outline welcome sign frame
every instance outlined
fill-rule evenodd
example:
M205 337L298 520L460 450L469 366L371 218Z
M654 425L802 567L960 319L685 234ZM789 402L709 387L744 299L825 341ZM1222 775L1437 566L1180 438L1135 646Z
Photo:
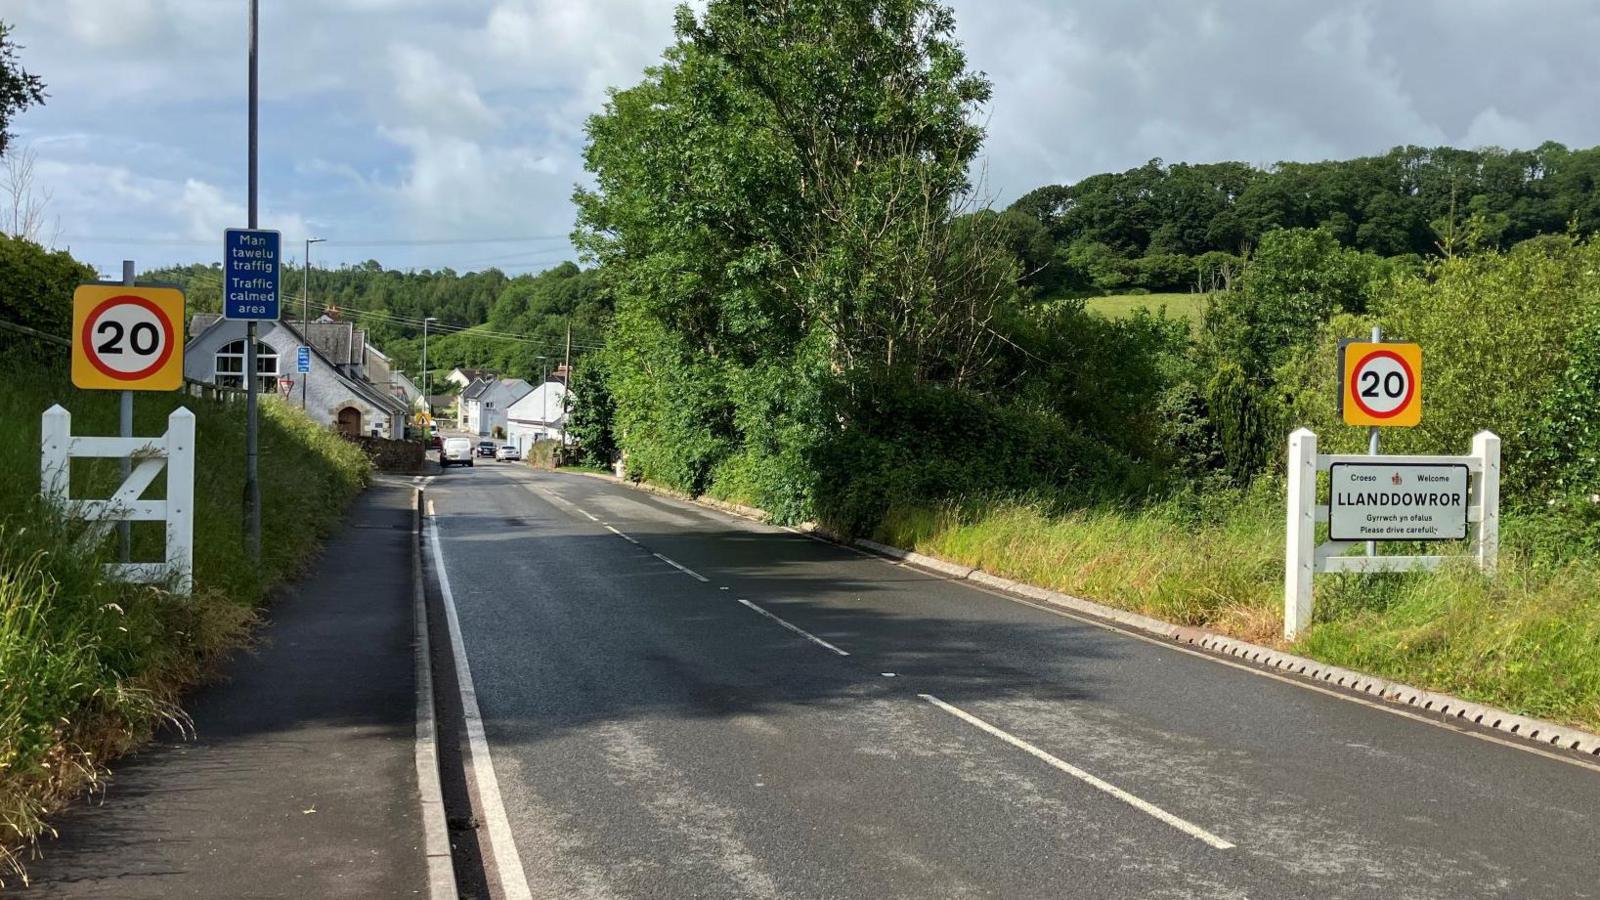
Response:
M1499 539L1500 437L1485 430L1474 436L1468 456L1429 456L1318 454L1316 433L1302 427L1289 436L1284 635L1293 641L1312 622L1314 576L1319 573L1354 572L1392 572L1436 569L1453 556L1431 555L1350 556L1346 553L1363 545L1363 541L1345 540L1316 542L1316 525L1329 522L1330 503L1318 501L1318 473L1329 471L1333 465L1466 466L1469 480L1466 513L1470 545L1469 558L1483 571L1492 575L1497 563Z

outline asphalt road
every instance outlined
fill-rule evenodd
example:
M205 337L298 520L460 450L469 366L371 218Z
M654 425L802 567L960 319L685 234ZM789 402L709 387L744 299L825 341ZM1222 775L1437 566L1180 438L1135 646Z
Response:
M484 464L435 478L436 525L510 831L534 898L1594 897L1600 894L1600 771L1414 720L797 535L583 476L537 473L516 464Z

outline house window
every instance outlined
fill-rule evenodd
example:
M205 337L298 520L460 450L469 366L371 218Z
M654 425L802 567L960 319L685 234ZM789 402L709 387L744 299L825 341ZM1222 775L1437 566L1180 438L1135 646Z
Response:
M245 389L243 374L245 370L246 342L241 338L224 346L216 353L214 381L219 387ZM256 369L258 390L264 393L271 393L277 390L278 364L278 354L271 346L257 341Z

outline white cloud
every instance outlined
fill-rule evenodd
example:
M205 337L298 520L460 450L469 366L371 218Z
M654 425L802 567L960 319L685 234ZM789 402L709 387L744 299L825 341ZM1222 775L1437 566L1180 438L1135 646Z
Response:
M1580 147L1600 143L1600 121L1590 109L1600 88L1600 7L1586 0L953 0L971 63L995 80L986 154L989 187L1003 203L1039 185L1135 166L1156 155L1171 161L1317 159L1377 152L1399 143L1529 146L1550 138ZM603 103L606 87L632 85L671 41L672 0L276 0L262 5L262 196L265 221L347 242L564 233L572 226L571 189L587 179L581 161L583 123ZM193 247L95 246L93 252L192 259L212 252L213 231L243 216L244 4L235 0L0 0L0 18L15 26L25 63L49 82L51 100L14 123L38 151L64 234L206 241ZM470 248L451 258L435 247L381 249L384 263L421 266L511 254L515 248ZM364 258L370 250L329 244L325 258Z
M415 126L442 132L477 133L498 123L498 116L485 105L472 79L465 73L447 65L430 51L407 44L396 44L390 48L390 64L394 77L395 93L409 119Z

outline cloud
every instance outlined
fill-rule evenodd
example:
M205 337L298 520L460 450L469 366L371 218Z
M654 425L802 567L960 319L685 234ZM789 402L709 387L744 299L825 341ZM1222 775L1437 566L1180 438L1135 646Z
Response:
M1600 7L1586 0L953 0L970 63L995 80L985 161L989 189L1004 203L1037 186L1135 166L1155 156L1172 161L1321 159L1375 153L1399 143L1530 146L1551 138L1579 147L1600 143L1600 120L1590 110L1600 87ZM374 252L388 265L440 266L500 257L532 269L545 261L547 243L440 250L438 245L362 247L359 243L563 234L572 227L571 188L589 181L581 162L584 123L604 102L606 88L635 84L670 42L674 0L277 0L262 7L262 220L296 242L310 229L334 240L318 258L354 262ZM49 82L50 101L13 124L36 149L66 235L204 241L193 245L82 244L113 262L123 254L190 261L214 253L215 231L241 218L244 193L244 5L234 0L0 0L0 18L15 26L25 64Z
M1380 152L1395 144L1528 144L1554 139L1577 145L1600 144L1600 123L1577 108L1600 87L1600 60L1584 49L1600 37L1600 7L1571 0L1499 0L1384 2L1307 0L1120 0L1116 3L955 0L959 30L972 65L988 72L996 83L987 150L993 186L1008 200L1040 184L1136 166L1155 156L1172 161L1241 160L1265 165L1279 160L1337 158Z

